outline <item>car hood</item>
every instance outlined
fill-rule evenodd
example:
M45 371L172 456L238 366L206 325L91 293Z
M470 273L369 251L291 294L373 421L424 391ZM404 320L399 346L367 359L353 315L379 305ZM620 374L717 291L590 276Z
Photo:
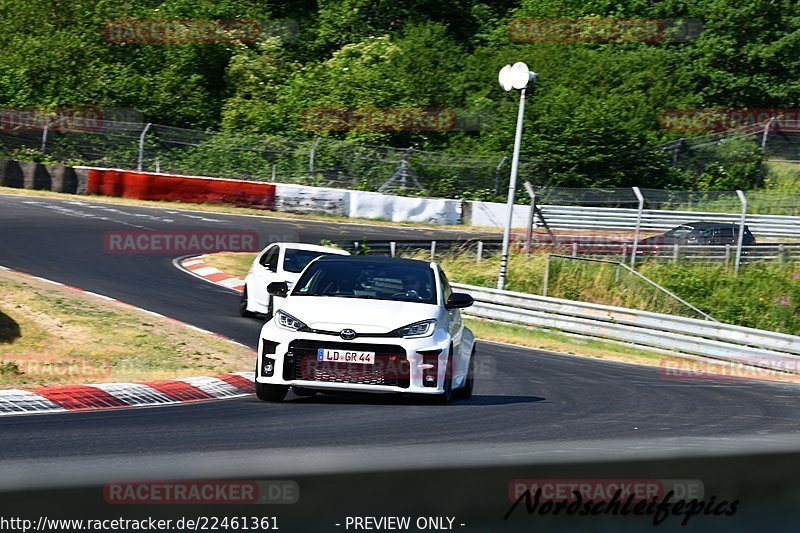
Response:
M280 309L300 320L313 329L337 331L348 327L360 333L381 333L388 332L415 322L436 317L437 306L432 304L383 300L372 300L353 298L308 296L292 295L287 298Z
M673 237L666 237L663 235L657 235L653 236L639 240L639 245L655 245L674 244L676 241Z

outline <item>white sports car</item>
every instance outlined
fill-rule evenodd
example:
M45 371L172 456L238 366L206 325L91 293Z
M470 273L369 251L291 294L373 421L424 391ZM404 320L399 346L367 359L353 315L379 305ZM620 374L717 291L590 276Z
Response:
M274 309L280 305L282 298L268 294L267 287L273 281L284 281L291 287L297 280L305 267L314 259L322 255L328 254L349 255L348 251L336 248L300 243L281 243L269 244L255 259L245 279L245 283L240 302L240 315L247 317L251 317L258 313L271 317Z
M267 289L271 295L286 297L273 318L262 327L257 356L255 386L258 398L267 401L282 401L290 386L297 395L312 395L318 391L347 391L420 394L442 402L450 401L451 397L468 398L472 395L474 376L475 337L463 324L460 309L472 305L473 297L463 293L453 293L442 269L434 262L383 257L326 255L312 261L290 291L285 282L272 282Z

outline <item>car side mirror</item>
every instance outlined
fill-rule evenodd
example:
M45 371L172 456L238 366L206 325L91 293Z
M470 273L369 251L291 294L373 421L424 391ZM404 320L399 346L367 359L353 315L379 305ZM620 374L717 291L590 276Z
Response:
M450 309L465 308L473 305L474 301L473 297L471 295L464 293L452 293L448 299L445 305L445 309Z
M272 282L267 285L267 291L270 295L275 296L282 297L286 297L288 293L288 286L286 282Z

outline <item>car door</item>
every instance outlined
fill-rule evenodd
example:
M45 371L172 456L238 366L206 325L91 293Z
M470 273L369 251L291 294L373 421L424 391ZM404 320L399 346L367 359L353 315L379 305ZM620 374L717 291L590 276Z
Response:
M267 292L267 285L273 281L280 281L277 277L277 273L279 261L280 249L279 245L273 245L266 248L259 258L253 272L254 283L250 287L248 284L248 297L252 299L257 305L264 306L268 306L270 296Z
M451 309L446 311L449 321L449 330L453 344L453 357L452 361L454 366L455 374L458 375L466 372L466 360L461 352L464 325L460 309ZM438 270L440 278L442 303L446 303L453 291L445 274L441 268Z
M715 245L719 245L734 244L735 242L734 234L732 226L723 226L714 229L712 240L710 244Z

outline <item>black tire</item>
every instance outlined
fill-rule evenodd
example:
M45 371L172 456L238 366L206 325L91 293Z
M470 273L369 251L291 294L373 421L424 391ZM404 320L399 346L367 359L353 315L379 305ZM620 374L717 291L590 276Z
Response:
M453 393L455 398L467 400L471 398L473 394L474 384L475 347L473 347L472 353L469 361L468 372L465 383L460 389L458 389Z
M255 314L247 309L248 300L247 287L245 286L242 292L239 305L239 312L242 317L250 318L255 316Z
M453 399L452 378L452 358L448 357L447 365L445 373L444 384L443 382L444 393L433 396L432 399L433 403L441 405L447 404Z
M315 396L317 392L316 390L299 387L292 387L292 391L295 395L305 397L311 397Z
M262 401L275 402L282 402L288 391L289 387L280 385L264 384L255 381L256 396Z

